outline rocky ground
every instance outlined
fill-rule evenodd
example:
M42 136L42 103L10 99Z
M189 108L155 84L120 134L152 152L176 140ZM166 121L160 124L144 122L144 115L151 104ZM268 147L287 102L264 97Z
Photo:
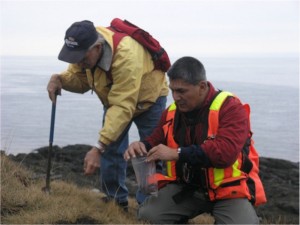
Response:
M260 175L266 191L268 201L267 204L257 207L257 212L260 217L265 218L269 221L276 223L280 220L285 223L299 224L299 162L297 163L279 159L267 158L261 157L260 162ZM57 146L53 147L51 179L59 179L75 183L79 186L85 186L98 189L100 184L99 173L91 176L84 176L83 171L83 160L86 153L91 147L87 145L74 145L61 148ZM44 178L46 173L48 153L48 147L44 147L36 150L29 154L9 155L12 160L20 162L35 173L35 178ZM134 173L130 162L127 171L127 186L132 197L133 197L136 189L136 185Z

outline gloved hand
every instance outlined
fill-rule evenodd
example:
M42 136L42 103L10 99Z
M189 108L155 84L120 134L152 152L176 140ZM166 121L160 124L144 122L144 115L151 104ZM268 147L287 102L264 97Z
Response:
M52 75L48 83L47 88L48 93L50 100L54 103L56 103L56 99L55 95L61 95L62 83L58 74L53 74L55 75Z

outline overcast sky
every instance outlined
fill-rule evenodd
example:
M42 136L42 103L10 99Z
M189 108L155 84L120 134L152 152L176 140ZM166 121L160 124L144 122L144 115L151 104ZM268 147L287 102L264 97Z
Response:
M95 25L108 26L111 20L116 17L126 19L148 31L159 40L171 56L185 55L250 54L299 53L299 1L284 0L280 1L264 0L236 0L232 1L210 0L170 0L153 0L149 1L143 0L99 0L95 1L83 0L79 1L71 0L49 1L27 1L1 0L1 55L57 55L63 44L64 35L66 30L73 22L87 19L93 21Z

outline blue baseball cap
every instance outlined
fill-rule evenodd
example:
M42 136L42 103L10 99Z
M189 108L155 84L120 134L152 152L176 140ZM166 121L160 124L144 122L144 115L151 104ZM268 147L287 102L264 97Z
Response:
M72 64L77 63L79 63L84 57L86 53L93 44L97 41L98 37L98 33L95 28L92 22L87 20L83 20L85 21L77 22L73 23L67 30L64 39L65 43L60 52L58 56L58 59Z

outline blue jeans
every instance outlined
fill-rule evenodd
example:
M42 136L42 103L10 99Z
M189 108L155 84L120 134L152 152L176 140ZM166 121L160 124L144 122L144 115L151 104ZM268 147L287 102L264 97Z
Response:
M128 201L128 190L125 184L127 163L124 159L123 155L129 144L129 140L128 133L133 121L135 123L141 140L150 135L159 122L161 115L165 108L167 99L165 95L157 99L156 103L151 106L147 111L138 116L133 118L132 120L120 136L117 141L114 142L107 146L106 151L102 154L101 159L101 166L100 173L101 187L103 192L110 198L115 199L116 202L121 203ZM136 196L139 203L143 202L146 196L138 191ZM105 118L105 110L103 119Z

